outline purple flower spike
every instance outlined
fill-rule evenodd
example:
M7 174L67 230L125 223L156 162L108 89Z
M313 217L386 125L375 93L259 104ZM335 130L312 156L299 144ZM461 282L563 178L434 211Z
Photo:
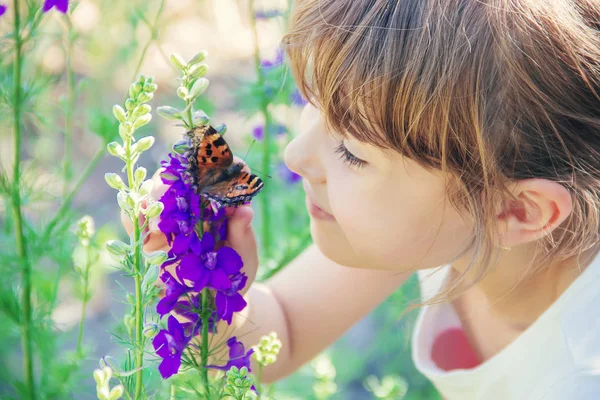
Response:
M164 380L178 372L181 364L181 357L186 347L191 340L191 336L185 336L184 326L175 317L170 316L168 320L168 330L161 330L153 340L153 346L157 355L163 359L158 368Z
M67 0L45 0L43 7L43 12L47 12L53 8L57 8L56 9L64 14L66 14L66 13L68 9L69 1Z
M0 16L2 16L7 10L7 6L5 5L0 5Z
M245 366L251 373L251 365L250 358L254 351L255 350L251 349L246 353L243 343L239 342L235 336L232 336L227 342L229 349L229 355L230 359L225 366L218 366L214 365L206 366L206 368L210 368L228 371L231 367L235 366L239 369Z

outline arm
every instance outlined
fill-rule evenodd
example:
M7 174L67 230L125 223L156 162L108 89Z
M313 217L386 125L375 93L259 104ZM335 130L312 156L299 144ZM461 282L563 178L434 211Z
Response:
M400 274L396 272L355 269L338 265L325 257L316 246L312 245L293 261L284 270L264 284L254 284L247 293L248 307L244 310L246 315L240 315L238 319L240 324L236 332L244 333L251 332L243 339L245 343L256 343L261 336L275 330L278 334L283 345L277 362L263 370L263 382L270 383L289 375L330 345L404 283L410 274Z

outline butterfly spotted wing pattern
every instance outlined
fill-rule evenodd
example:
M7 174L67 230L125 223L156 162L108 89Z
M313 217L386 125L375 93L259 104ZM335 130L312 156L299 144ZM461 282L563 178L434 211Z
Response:
M264 184L259 177L246 171L246 164L242 162L234 162L233 154L222 136L210 124L201 127L197 127L188 132L192 145L192 151L189 160L192 176L197 193L203 195L221 206L237 206L249 201L261 190Z

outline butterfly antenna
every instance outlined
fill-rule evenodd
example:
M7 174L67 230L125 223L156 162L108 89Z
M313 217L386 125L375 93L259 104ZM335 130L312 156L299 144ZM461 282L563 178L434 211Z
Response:
M254 172L270 179L272 179L272 176L264 174L256 169L249 166L250 169ZM248 149L246 153L243 158L244 162L245 161L252 147L255 143L258 140L254 139L253 140Z
M247 157L249 153L249 152L254 144L255 144L256 140L255 138L250 145L248 149L243 158L243 159L245 162Z

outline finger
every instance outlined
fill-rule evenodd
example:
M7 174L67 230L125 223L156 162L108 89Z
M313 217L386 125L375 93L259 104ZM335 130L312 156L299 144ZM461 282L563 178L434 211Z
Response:
M254 214L253 209L249 206L239 206L228 220L228 233L227 244L238 252L244 263L244 267L242 271L247 273L249 279L253 280L255 276L258 263L257 245L255 236L251 224Z

